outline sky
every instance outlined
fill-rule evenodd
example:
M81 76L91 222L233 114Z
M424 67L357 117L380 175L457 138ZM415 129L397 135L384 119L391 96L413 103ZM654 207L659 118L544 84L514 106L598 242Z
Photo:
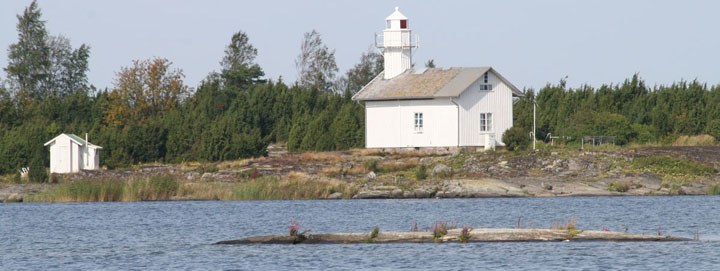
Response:
M303 33L316 29L328 47L334 49L340 75L359 62L361 53L374 49L374 34L382 32L385 18L398 6L409 19L409 28L419 36L420 46L413 54L413 63L422 66L430 58L439 67L460 67L491 66L519 88L539 88L564 78L571 87L620 83L637 72L649 85L666 85L682 80L696 80L713 85L720 84L720 5L720 1L611 0L481 1L402 1L365 0L361 1L286 1L266 0L250 1L216 0L179 1L173 0L116 0L108 1L86 0L40 0L39 4L49 33L68 37L75 48L84 43L91 47L89 81L99 89L112 88L117 72L123 67L132 66L132 61L159 57L166 58L185 73L185 83L194 88L211 72L220 70L219 62L233 33L244 30L258 51L257 61L269 79L294 82L297 76L294 62L299 52ZM1 0L0 9L0 66L7 67L7 47L17 41L16 18L31 1L27 0ZM0 72L0 78L6 78L5 72Z

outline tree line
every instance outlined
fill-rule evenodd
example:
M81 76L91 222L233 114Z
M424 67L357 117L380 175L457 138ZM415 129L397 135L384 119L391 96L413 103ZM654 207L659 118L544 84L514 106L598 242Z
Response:
M548 141L550 136L559 136L561 141L579 144L582 136L615 136L615 144L623 145L633 142L643 144L649 143L668 144L681 135L691 135L708 134L720 140L720 86L709 86L696 80L675 82L671 85L648 87L637 73L620 84L607 84L596 88L586 85L576 88L568 88L564 79L557 84L549 84L536 92L530 89L523 91L525 95L517 100L514 106L514 129L510 133L522 147L528 144L529 140L523 140L532 132L533 112L533 101L537 102L537 139Z
M339 77L333 50L325 46L319 33L312 31L304 35L296 63L299 81L292 84L264 78L264 71L255 61L258 51L243 31L233 33L220 62L220 72L210 72L197 88L187 86L181 69L174 67L169 59L159 58L132 61L129 66L120 68L111 88L97 89L88 83L87 73L91 47L85 44L73 49L68 38L49 34L37 3L33 1L17 18L17 41L8 48L8 62L5 68L6 77L0 85L0 174L12 173L23 167L45 169L49 164L48 149L42 144L61 133L90 134L92 143L102 146L102 164L111 168L146 162L218 161L265 155L268 144L275 142L286 142L290 151L319 150L340 150L362 146L364 142L364 111L362 105L352 101L351 96L381 71L383 57L372 50L362 54L360 62Z

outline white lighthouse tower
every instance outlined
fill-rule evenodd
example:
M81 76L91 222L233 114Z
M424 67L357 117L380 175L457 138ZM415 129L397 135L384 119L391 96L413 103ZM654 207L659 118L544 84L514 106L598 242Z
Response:
M412 49L418 46L417 42L418 37L411 36L411 31L408 27L408 18L400 12L398 7L395 7L395 11L386 18L386 27L381 36L376 34L376 47L380 48L383 52L384 58L384 79L390 79L402 73L406 70L412 68Z

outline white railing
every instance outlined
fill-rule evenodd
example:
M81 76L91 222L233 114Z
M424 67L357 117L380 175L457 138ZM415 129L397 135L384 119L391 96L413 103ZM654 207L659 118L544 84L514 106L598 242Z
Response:
M399 35L400 39L394 39L385 37L384 33L375 33L375 46L378 48L401 47L404 48L415 48L419 47L419 35L411 35L408 33L402 33ZM397 35L391 35L394 36L399 36Z

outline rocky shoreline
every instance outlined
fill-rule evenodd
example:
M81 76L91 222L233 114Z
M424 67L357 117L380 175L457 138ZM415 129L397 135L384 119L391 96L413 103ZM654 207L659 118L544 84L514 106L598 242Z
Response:
M621 232L554 229L494 229L471 229L463 235L463 230L459 229L448 230L443 236L438 236L432 232L379 232L374 236L370 233L336 233L304 235L300 236L280 235L257 236L234 240L228 240L215 243L217 245L241 245L264 244L348 244L371 243L377 244L388 243L463 243L486 242L549 242L572 241L597 241L630 242L671 241L691 241L692 239L670 236L644 235Z
M570 151L566 150L517 153L502 151L471 153L431 153L415 152L385 153L378 150L359 150L340 152L290 154L276 148L266 157L210 164L193 163L183 164L161 164L137 166L130 169L91 171L59 176L59 183L93 180L125 180L159 175L170 176L182 184L215 184L219 187L253 181L258 177L273 177L279 180L294 178L343 185L351 188L344 191L331 191L321 196L307 199L383 199L430 198L534 197L585 196L704 195L720 191L720 147L643 147L588 151ZM0 180L0 202L22 202L27 195L49 191L59 184L18 184ZM196 198L176 196L167 200L193 200ZM427 176L419 179L418 169L426 170Z

